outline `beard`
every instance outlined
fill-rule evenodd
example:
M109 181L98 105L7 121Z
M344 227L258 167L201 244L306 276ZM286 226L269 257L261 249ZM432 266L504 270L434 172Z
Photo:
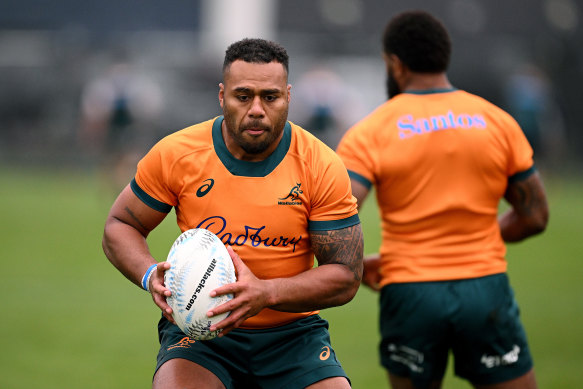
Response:
M264 124L259 120L253 120L244 122L237 128L235 117L231 115L228 105L224 104L223 114L227 130L238 146L242 148L247 154L254 155L260 154L266 151L280 136L286 124L288 111L287 109L282 113L272 128ZM248 129L260 129L264 131L261 135L257 136L249 135L244 131Z
M388 98L389 99L393 97L394 97L402 92L393 76L389 73L387 75L386 83L386 87Z

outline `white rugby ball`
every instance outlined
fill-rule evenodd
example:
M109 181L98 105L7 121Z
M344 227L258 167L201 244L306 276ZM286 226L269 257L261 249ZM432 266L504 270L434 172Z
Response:
M184 232L176 239L169 252L167 260L172 266L165 273L164 279L166 287L173 293L166 299L173 312L172 316L179 328L188 336L197 340L207 340L216 337L221 331L209 331L211 325L216 324L228 316L230 312L223 313L209 318L206 314L212 308L222 304L232 299L232 294L213 297L209 296L211 291L223 285L236 281L234 265L225 246L216 235L205 229L191 229Z

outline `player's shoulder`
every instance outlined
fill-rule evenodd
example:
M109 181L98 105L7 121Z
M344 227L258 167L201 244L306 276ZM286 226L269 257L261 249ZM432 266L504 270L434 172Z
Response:
M452 98L458 100L462 100L476 104L481 104L489 106L493 106L495 105L484 97L468 91L460 89L456 89L455 91L451 93Z
M463 106L469 111L476 112L483 116L488 123L493 125L488 127L493 131L497 131L500 133L521 132L520 126L513 116L502 108L485 98L476 94L461 90L456 91L460 104L455 104L459 107Z
M484 109L488 109L495 113L502 115L510 115L500 107L495 104L486 98L482 96L466 91L462 90L456 90L454 97L460 100L464 100L467 102L476 106L480 106Z
M158 152L166 154L171 154L177 157L181 156L183 154L189 154L197 151L210 149L213 147L212 138L212 128L216 118L214 118L209 120L196 124L187 127L167 135L158 142L154 147Z
M340 144L345 146L348 141L348 143L361 145L369 144L373 145L382 143L386 137L390 135L387 124L396 120L396 116L401 110L396 107L402 103L395 98L387 101L378 106L354 124L343 135Z

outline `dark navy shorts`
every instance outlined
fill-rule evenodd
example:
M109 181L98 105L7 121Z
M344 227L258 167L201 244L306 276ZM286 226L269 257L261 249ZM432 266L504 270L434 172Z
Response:
M327 378L340 376L348 379L331 346L328 328L328 322L316 314L276 328L248 330L244 329L235 329L224 337L201 341L196 341L188 337L175 325L162 318L159 323L159 337L161 346L157 359L156 372L164 362L174 358L183 358L196 363L209 370L219 378L227 389L236 388L246 389L265 388L286 388L293 389L302 388Z
M449 352L453 353L455 374L475 384L495 384L516 378L528 372L533 365L524 329L520 321L518 308L506 274L497 274L481 278L439 282L397 283L385 286L381 292L381 311L380 320L381 336L380 353L381 363L394 375L411 378L416 386L425 387L429 382L442 379L445 373Z

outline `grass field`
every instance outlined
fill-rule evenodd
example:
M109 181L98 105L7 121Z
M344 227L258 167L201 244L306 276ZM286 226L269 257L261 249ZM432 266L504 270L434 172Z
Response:
M72 171L52 171L1 168L0 173L0 239L2 315L0 322L0 389L98 388L121 389L149 387L158 347L156 327L159 311L147 294L123 278L106 259L101 250L101 238L104 220L115 194L103 189L95 174ZM583 182L546 177L551 207L551 221L544 235L509 247L509 272L534 354L539 386L546 389L568 389L581 387L583 359L583 272L580 267L583 254ZM322 315L330 321L333 344L356 389L386 388L385 372L377 365L377 295L362 287L354 301L345 306L324 311ZM152 250L157 258L164 260L170 245L179 233L172 214L149 238ZM361 217L365 223L366 252L376 251L379 237L376 209L370 200L364 208ZM470 388L467 384L448 373L444 388Z

